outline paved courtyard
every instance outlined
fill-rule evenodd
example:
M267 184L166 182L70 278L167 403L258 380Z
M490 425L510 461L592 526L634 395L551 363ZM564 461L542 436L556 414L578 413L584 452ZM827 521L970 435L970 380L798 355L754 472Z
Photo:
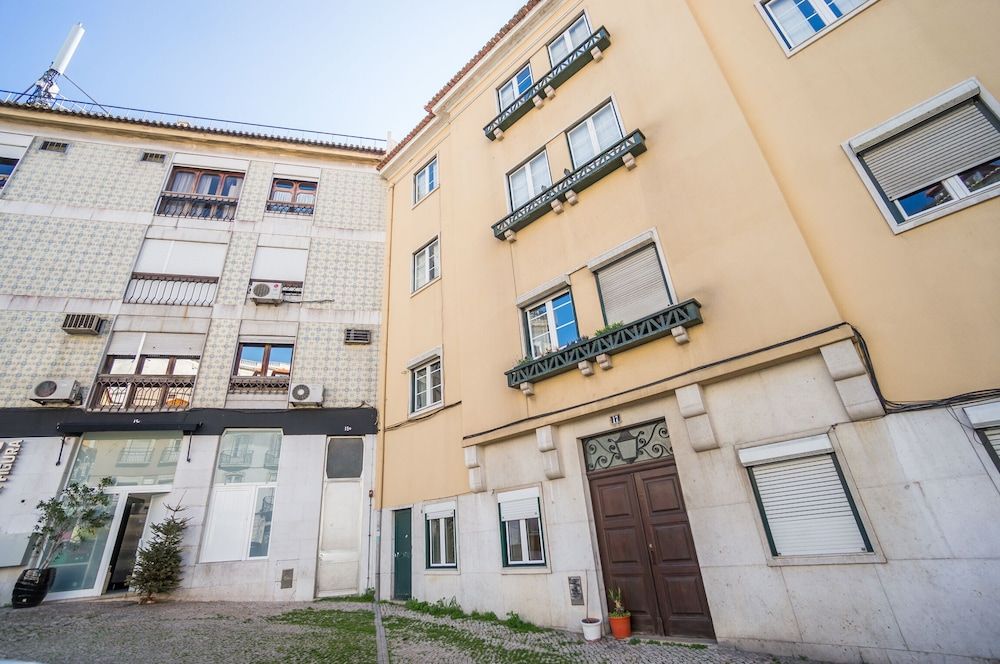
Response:
M0 608L0 658L55 664L82 663L234 662L239 663L303 662L380 662L375 612L371 603L322 601L311 603L168 602L141 607L132 600L107 599L98 601L52 603L33 609ZM434 616L393 604L381 604L380 608L389 661L395 664L432 662L438 664L475 662L539 664L584 662L639 663L676 662L695 664L780 663L779 658L738 652L713 646L672 644L643 639L629 643L606 639L597 643L585 643L578 635L514 624L514 629L500 622Z

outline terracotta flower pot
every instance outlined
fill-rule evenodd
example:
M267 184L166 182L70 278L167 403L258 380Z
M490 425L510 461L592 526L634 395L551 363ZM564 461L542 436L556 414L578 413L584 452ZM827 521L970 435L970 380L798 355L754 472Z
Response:
M630 615L620 616L621 617L611 616L609 618L610 627L613 635L616 639L621 640L631 637L632 632L631 627L631 619Z

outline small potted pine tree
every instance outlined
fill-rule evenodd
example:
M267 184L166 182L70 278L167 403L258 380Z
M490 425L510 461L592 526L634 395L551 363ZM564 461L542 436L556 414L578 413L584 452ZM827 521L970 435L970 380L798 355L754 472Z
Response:
M51 566L59 554L77 549L85 542L94 539L98 530L108 523L113 515L109 508L112 496L103 491L114 483L110 477L104 477L95 488L73 481L57 495L45 501L40 501L36 507L40 514L34 529L36 536L36 553L39 557L37 567L25 569L19 576L12 593L12 607L17 608L27 608L36 606L42 602L55 580L57 569Z
M151 525L152 537L149 543L139 548L135 567L129 578L129 589L140 594L140 604L153 603L155 594L167 594L179 587L182 576L181 542L190 517L180 518L178 515L185 507L164 505L169 515L164 521Z
M620 587L609 589L608 594L613 606L609 609L609 621L611 630L614 637L620 640L629 638L632 634L630 619L631 614L625 607L622 597L622 591Z

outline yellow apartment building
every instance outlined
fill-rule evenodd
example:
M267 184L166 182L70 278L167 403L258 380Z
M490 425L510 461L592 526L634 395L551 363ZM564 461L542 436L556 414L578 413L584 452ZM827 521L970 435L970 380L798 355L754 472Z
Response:
M375 492L381 516L379 585L382 597L456 600L467 610L514 612L538 624L576 630L586 616L606 618L608 589L621 588L636 631L679 637L705 637L746 649L840 661L986 661L1000 657L1000 329L1000 72L1000 4L989 0L531 0L426 104L427 116L379 165L389 193Z

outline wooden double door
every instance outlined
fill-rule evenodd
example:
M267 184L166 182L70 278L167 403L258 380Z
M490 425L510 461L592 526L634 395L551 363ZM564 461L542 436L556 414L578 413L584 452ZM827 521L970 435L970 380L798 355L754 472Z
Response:
M649 462L590 473L589 480L606 589L621 587L626 606L631 612L633 630L664 635L714 638L714 631L676 467L672 459L668 461Z

